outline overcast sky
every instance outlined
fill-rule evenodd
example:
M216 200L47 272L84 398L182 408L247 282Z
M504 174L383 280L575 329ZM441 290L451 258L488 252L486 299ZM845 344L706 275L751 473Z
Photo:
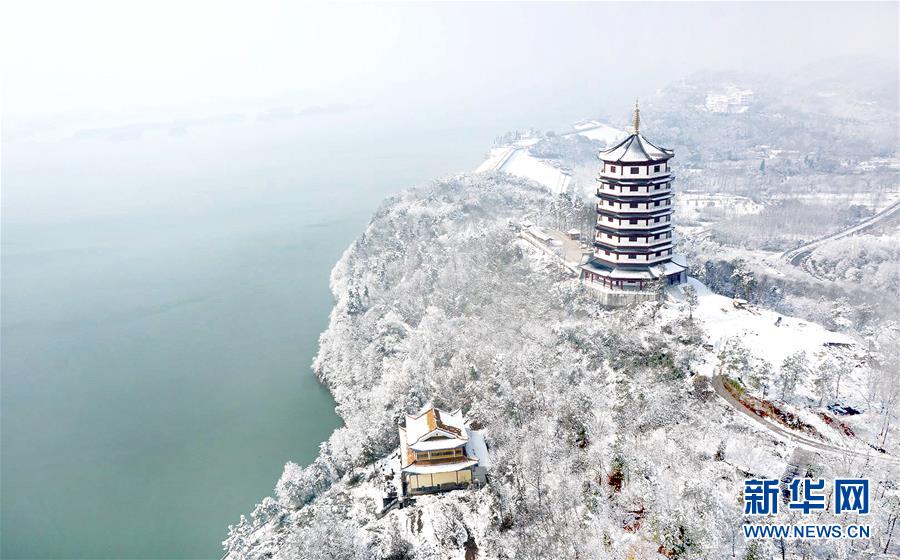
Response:
M344 103L370 105L388 114L482 115L489 111L527 111L587 103L595 96L622 102L703 68L784 73L824 58L852 54L874 54L896 64L898 56L898 3L783 3L411 4L331 4L311 6L294 3L239 2L79 2L5 2L3 13L3 113L5 127L29 127L56 120L103 123L241 112L282 105L302 106Z

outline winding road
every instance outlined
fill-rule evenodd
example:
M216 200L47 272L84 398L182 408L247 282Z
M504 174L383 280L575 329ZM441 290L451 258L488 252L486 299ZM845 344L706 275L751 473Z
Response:
M900 468L900 458L868 449L861 451L841 447L805 436L776 423L759 416L745 406L732 395L724 386L722 376L716 375L711 379L713 388L717 395L738 412L753 419L768 430L803 447L817 451L862 459L867 461L871 460L895 466Z
M802 246L783 253L781 256L794 266L800 266L809 273L815 276L804 264L812 252L816 248L820 245L826 242L838 239L864 231L892 216L900 210L900 199L883 210L868 218L856 224L838 232L817 239Z

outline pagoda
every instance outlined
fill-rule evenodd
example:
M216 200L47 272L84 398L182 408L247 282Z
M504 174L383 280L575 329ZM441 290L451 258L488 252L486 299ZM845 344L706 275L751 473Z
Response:
M669 284L679 284L687 280L685 257L674 254L673 207L673 176L669 163L674 156L674 151L654 145L640 134L640 112L636 101L634 112L634 132L615 146L598 153L602 164L598 179L596 212L597 218L594 237L592 258L581 267L581 278L588 285L606 292L624 295L648 294L660 279ZM610 303L630 303L629 298L610 298Z

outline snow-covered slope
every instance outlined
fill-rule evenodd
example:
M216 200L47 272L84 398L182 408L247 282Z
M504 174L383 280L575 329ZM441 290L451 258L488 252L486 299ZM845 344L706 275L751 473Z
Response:
M551 193L556 194L567 192L572 180L571 173L549 161L533 156L524 145L518 144L510 146L505 146L492 149L487 160L477 167L476 172L493 171L501 171L515 176L532 180L546 187Z
M776 316L762 310L738 311L728 299L701 291L694 306L688 294L665 304L652 303L617 311L603 310L553 258L520 242L510 225L526 215L537 221L559 219L548 191L509 175L485 172L432 183L389 200L336 266L331 277L336 304L314 368L333 393L345 424L323 445L319 458L305 469L288 463L275 493L231 531L225 545L229 558L725 558L744 554L740 494L745 476L778 476L797 462L797 442L748 417L714 392L709 376L725 372L751 380L768 375L759 364L769 362L774 384L782 377L778 360L804 350L813 353L803 367L811 371L829 357L822 344L832 336L818 327L787 317L775 328ZM397 420L429 401L446 408L460 407L485 430L492 457L488 486L416 499L412 506L377 516L381 470L396 464ZM819 477L867 476L878 482L898 479L895 465L862 457L806 450ZM808 558L878 558L889 510L876 500L871 517L873 541L819 543L802 551ZM783 406L801 411L805 396L795 383ZM843 436L836 431L821 437L836 446ZM880 500L896 499L896 489L884 487ZM823 514L810 516L809 522L842 520ZM762 558L776 554L775 546L762 545ZM854 375L865 379L869 366L863 363Z

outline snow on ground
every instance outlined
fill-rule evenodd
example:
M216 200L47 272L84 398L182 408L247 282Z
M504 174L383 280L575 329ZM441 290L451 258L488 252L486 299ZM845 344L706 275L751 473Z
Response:
M569 171L556 166L548 161L533 156L524 146L518 144L513 146L506 146L492 149L487 160L476 169L477 172L490 171L500 171L524 178L532 180L546 187L551 193L556 194L567 192L572 182L572 177Z
M544 186L553 194L567 192L573 183L571 170L561 167L556 163L533 156L528 148L539 142L541 139L528 136L520 139L509 145L491 149L487 159L476 168L476 172L500 171L532 180ZM586 120L573 124L575 131L568 134L577 134L603 143L608 146L625 137L627 133L598 121Z
M731 434L729 439L726 443L724 454L729 463L744 471L768 478L780 478L784 470L785 464L785 457L777 455L777 445L761 445L758 436L752 433L742 433Z
M841 333L830 331L818 324L750 305L743 309L735 307L732 299L713 293L696 279L690 278L689 283L697 292L699 302L693 314L707 333L715 354L724 349L728 340L734 340L744 346L754 355L767 361L777 370L787 356L804 351L814 371L824 359L840 356L854 356L858 363L861 348L854 339ZM854 367L845 372L841 385L842 402L860 407L865 398L866 382ZM796 389L796 394L811 403L818 401L814 391L812 379L801 379ZM718 360L707 360L700 369L701 373L710 376L714 374ZM677 299L683 299L677 295L683 287L678 287L675 294ZM780 317L782 323L775 325Z
M698 303L693 315L702 322L711 339L710 343L718 350L728 338L737 338L755 354L764 358L774 364L779 364L789 355L799 351L805 351L812 356L822 351L827 343L855 344L854 340L845 335L827 330L820 325L792 317L783 316L775 312L753 306L749 310L735 308L732 299L711 292L698 280L690 277L689 284L697 291ZM781 317L781 326L775 326L779 317Z
M475 171L478 172L494 171L501 170L506 161L518 148L514 146L502 146L504 147L492 148L490 151L487 159L478 166Z
M763 209L762 205L755 202L746 197L719 193L707 193L683 191L676 196L676 210L679 216L686 220L698 220L702 217L708 218L713 217L720 219L725 217L729 217L748 214L757 214Z
M566 171L552 165L546 161L534 157L528 152L524 150L519 150L507 160L501 171L521 177L531 179L545 186L554 194L566 192L571 184L571 175Z
M593 140L597 140L608 146L610 146L627 136L627 132L620 130L598 121L590 120L585 120L574 124L573 126L579 135L586 137Z

